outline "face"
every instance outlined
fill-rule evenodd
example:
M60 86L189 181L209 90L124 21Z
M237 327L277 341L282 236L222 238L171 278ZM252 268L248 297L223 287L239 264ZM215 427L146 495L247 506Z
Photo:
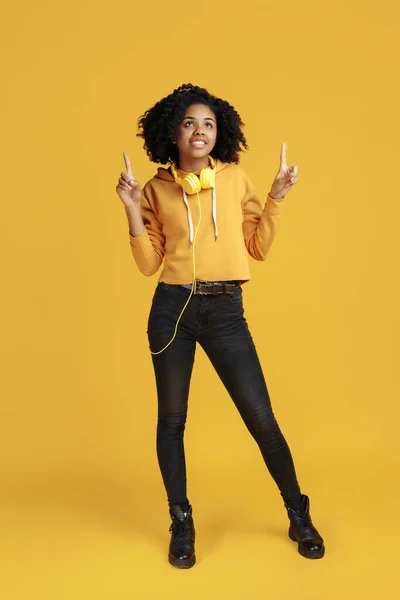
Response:
M185 163L192 162L196 163L207 158L215 145L217 134L217 121L216 116L212 110L207 106L202 104L193 104L186 109L184 117L179 126L179 131L176 139L176 143L179 153L179 163Z

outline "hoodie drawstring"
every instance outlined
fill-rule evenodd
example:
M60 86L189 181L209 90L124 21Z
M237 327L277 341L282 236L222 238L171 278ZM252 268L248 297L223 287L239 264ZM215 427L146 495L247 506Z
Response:
M183 199L185 204L187 208L188 215L189 231L189 240L190 246L192 246L193 240L193 223L190 209L186 193L182 187ZM214 227L215 237L215 241L217 240L218 236L217 216L216 207L216 192L215 187L212 187L212 212Z

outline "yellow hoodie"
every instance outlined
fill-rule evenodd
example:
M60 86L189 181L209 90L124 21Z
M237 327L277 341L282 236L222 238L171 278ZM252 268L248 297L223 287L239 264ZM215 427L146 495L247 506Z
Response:
M238 280L244 283L250 279L248 255L257 260L265 260L276 234L282 200L273 199L268 195L264 207L252 183L240 165L216 160L215 189L202 189L199 193L201 208L201 220L194 247L195 253L195 274L197 280L217 281L222 280ZM167 168L159 167L155 176L144 185L141 201L141 213L146 229L138 236L129 235L131 250L138 267L143 274L149 276L157 272L164 260L164 267L157 281L174 284L190 284L193 280L193 240L199 219L199 211L197 194L187 196ZM187 173L178 169L178 173L181 177Z

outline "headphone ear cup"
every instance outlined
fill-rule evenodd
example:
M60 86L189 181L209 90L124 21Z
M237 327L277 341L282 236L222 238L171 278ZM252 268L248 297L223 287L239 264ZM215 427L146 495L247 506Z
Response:
M201 187L204 189L211 188L209 187L214 187L215 181L215 170L210 168L211 167L205 167L207 168L201 170L200 173L200 179Z
M201 191L201 187L202 187L199 179L194 173L190 173L181 180L181 183L182 187L187 194L193 194Z
M215 179L215 170L209 167L206 167L200 171L200 177L199 175L201 187L204 189L214 187Z

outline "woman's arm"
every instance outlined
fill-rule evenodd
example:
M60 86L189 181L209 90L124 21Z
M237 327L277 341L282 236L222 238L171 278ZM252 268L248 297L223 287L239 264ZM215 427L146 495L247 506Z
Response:
M129 227L129 233L134 237L140 235L144 231L145 227L141 213L141 208L140 203L136 203L129 206L125 206L126 214L128 219Z
M162 229L162 225L151 205L146 193L146 187L145 185L138 208L134 207L126 209L129 225L129 237L132 254L140 271L145 275L149 276L157 272L161 265L166 251L165 247L166 239Z
M162 263L165 252L165 237L162 230L162 226L146 195L147 183L143 191L139 182L134 178L129 158L126 152L123 153L126 167L126 172L122 172L117 185L116 190L124 205L129 224L129 236L132 253L139 269L144 275L151 275L155 273Z
M242 206L243 218L242 226L244 239L247 250L250 256L256 260L265 261L277 233L280 214L283 201L274 199L268 194L267 200L263 206L256 190L249 180L249 189Z

